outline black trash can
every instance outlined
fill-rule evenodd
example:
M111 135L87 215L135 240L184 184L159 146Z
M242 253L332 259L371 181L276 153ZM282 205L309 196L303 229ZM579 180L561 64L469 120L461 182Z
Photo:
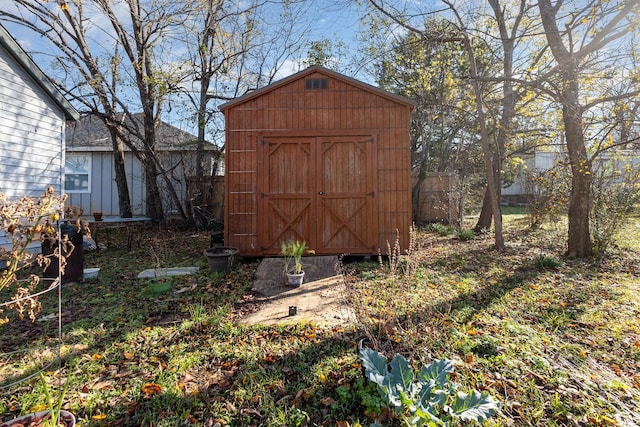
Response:
M75 226L67 224L60 225L62 235L68 235L70 240L74 247L71 252L63 250L63 255L66 259L66 264L62 278L62 283L82 281L83 277L84 263L84 252L83 237L82 233L78 233ZM54 278L58 276L59 272L59 259L53 255L58 243L57 241L44 240L41 248L43 256L50 256L51 262L48 267L44 270L43 275L46 278Z

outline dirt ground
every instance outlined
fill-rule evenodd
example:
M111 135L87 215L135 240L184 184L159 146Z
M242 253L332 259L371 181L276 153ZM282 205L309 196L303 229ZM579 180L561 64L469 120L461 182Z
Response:
M284 267L282 258L265 258L257 268L255 280L252 289L256 296L255 302L259 303L259 309L240 318L239 322L245 324L265 324L269 325L285 323L295 323L303 320L317 323L333 325L346 325L355 321L355 316L350 306L346 303L345 292L345 286L342 276L335 271L339 260L336 256L318 256L303 258L305 276L303 284L296 288L284 284L283 273Z

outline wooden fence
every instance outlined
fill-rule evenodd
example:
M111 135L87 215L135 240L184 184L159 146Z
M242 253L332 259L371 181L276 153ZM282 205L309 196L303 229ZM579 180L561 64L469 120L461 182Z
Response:
M461 222L461 215L459 209L459 198L457 190L457 175L453 173L432 173L427 176L421 186L417 196L412 199L414 218L414 222L423 223L440 222L456 226L459 226ZM416 185L418 178L412 176L412 188Z
M223 222L224 216L224 176L205 176L203 179L203 196L201 206L211 214L216 219ZM196 191L196 177L189 177L188 180L189 190L188 194L195 195Z

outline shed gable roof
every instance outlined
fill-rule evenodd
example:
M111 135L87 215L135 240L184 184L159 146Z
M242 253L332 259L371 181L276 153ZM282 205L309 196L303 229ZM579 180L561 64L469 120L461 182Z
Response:
M33 61L29 55L21 48L17 42L0 23L0 44L11 56L33 79L44 91L50 98L64 113L67 119L77 120L79 117L79 113L60 92L43 72Z
M395 94L344 75L320 66L313 66L291 75L264 87L248 93L240 97L219 106L219 108L223 113L227 110L243 103L259 97L276 90L297 80L302 79L314 73L319 73L343 82L347 84L355 86L362 90L382 97L394 102L411 108L415 107L415 103L409 99Z

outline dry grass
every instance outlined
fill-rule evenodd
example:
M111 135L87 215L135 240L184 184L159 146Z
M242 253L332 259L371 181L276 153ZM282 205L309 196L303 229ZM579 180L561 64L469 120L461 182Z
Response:
M564 259L564 231L561 224L532 233L526 232L527 218L509 214L505 218L507 252L494 253L490 234L462 242L454 232L446 236L422 229L414 230L410 255L399 253L390 271L387 260L344 265L350 298L361 322L354 327L327 327L305 323L284 327L244 327L234 322L235 317L256 308L249 290L256 263L238 264L232 272L223 275L210 273L201 254L209 241L206 234L168 230L145 230L130 252L114 244L118 238L111 235L108 249L88 255L87 265L102 267L99 280L63 287L63 325L62 364L46 370L48 378L60 377L69 382L64 406L75 413L83 426L156 426L199 425L268 426L369 424L374 393L362 381L356 346L359 341L387 354L401 353L418 365L444 356L456 361L457 382L489 392L501 402L501 413L488 424L496 426L636 426L640 401L640 291L639 287L640 259L636 224L623 233L619 249L606 259L586 261ZM44 352L29 349L55 346L55 323L14 320L0 332L0 348L5 352L19 347L27 352L0 363L0 377L33 371L33 364L45 364ZM200 265L199 274L173 280L173 289L184 292L153 295L135 275L144 267ZM44 398L36 380L0 392L0 412L9 416L39 408ZM554 269L535 263L540 255L557 258L562 264ZM394 418L385 424L399 425Z

